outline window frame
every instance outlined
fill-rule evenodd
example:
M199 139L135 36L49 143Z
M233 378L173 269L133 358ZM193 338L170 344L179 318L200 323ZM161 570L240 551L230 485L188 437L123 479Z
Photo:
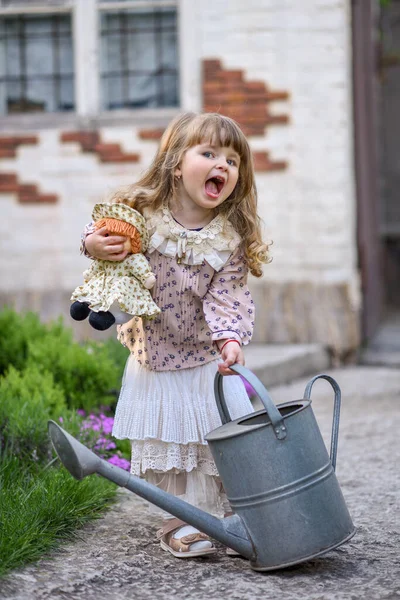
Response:
M114 14L120 16L125 11L129 11L130 15L134 9L154 9L171 8L175 9L177 19L176 28L176 34L178 49L178 57L179 55L179 29L178 25L179 19L178 0L144 0L118 1L110 2L106 0L98 0L97 8L99 17L98 29L99 55L100 57L100 46L102 43L102 29L100 23L101 15L110 15ZM180 105L179 99L180 99L179 77L180 65L178 64L176 70L178 78L178 87L177 92L178 98L178 102L177 106L171 108L177 109ZM116 109L102 109L108 112L114 112L120 110L138 110L137 106L136 108ZM126 63L125 68L121 69L121 73L125 70L128 72L130 70ZM169 107L161 106L154 109L157 110L162 110ZM160 84L156 82L156 88L159 93L160 90ZM99 66L99 81L101 82L100 64ZM100 110L103 103L99 97L100 105ZM107 37L105 37L105 42L107 45ZM161 83L161 88L163 87ZM157 55L157 47L156 52Z
M7 56L2 54L2 70L1 83L6 86L1 88L2 100L2 105L6 103L6 98L10 99L9 92L13 97L12 84L16 85L16 90L20 89L19 97L26 95L22 92L36 83L42 81L45 86L51 86L48 90L50 96L53 96L53 102L60 107L61 98L66 98L62 91L62 86L68 81L74 85L75 77L72 64L65 71L65 64L62 60L62 55L66 50L71 48L72 34L72 23L69 19L68 29L60 22L60 18L70 15L67 10L59 10L53 13L34 12L26 13L13 11L0 16L5 19L12 19L11 31L4 22L1 27L6 39L16 53L16 71L6 74L3 70ZM29 58L35 51L35 45L43 39L42 35L51 45L47 54L40 59L42 63L44 58L51 62L47 64L48 69L33 71L29 63ZM46 18L47 25L44 33L38 30L32 31L29 18L33 16ZM11 111L3 116L31 114L29 111ZM37 100L43 100L48 95L42 87L41 94ZM63 111L59 108L59 112L74 112L74 108ZM75 97L74 90L72 89L71 101L73 102ZM32 97L26 99L32 101Z
M74 65L75 110L70 112L20 113L0 115L0 128L22 130L28 128L52 127L64 124L69 125L73 124L94 127L101 125L123 124L127 122L144 126L164 126L168 121L185 108L183 100L186 85L182 70L183 65L181 47L182 23L182 9L186 7L186 13L191 0L135 0L110 2L106 0L67 0L65 4L58 6L40 6L24 5L5 7L0 6L0 18L19 14L36 15L70 14L72 22ZM180 106L167 108L168 107L135 109L101 110L99 53L100 49L100 13L143 7L150 8L175 7L177 12L177 32L179 61L178 68Z

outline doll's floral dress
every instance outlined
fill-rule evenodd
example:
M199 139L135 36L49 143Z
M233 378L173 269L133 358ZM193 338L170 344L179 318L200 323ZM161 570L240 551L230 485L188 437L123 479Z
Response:
M144 287L146 280L151 274L149 263L142 254L130 254L121 262L101 260L94 260L89 269L84 272L84 283L73 292L71 300L88 303L91 310L97 312L110 310L113 304L117 303L122 311L131 315L152 319L161 312L153 300L149 290Z

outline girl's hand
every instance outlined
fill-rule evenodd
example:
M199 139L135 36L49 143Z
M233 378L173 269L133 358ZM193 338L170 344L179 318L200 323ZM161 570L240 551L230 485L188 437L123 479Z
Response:
M224 362L218 365L218 370L220 374L225 375L236 375L238 374L228 368L233 364L238 363L244 366L245 363L244 358L244 354L241 345L236 342L232 340L228 342L225 340L221 340L218 347L223 347L221 353L221 357Z
M91 257L102 260L117 261L123 260L128 255L128 250L124 249L124 244L126 240L126 236L109 235L106 226L95 231L86 237L85 244L87 251Z

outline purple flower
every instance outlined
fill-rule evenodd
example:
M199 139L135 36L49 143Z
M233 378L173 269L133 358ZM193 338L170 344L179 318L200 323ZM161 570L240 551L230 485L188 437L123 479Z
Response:
M105 438L99 438L95 445L95 449L98 450L100 449L105 450L111 450L116 448L116 444L113 442Z
M115 454L109 458L107 462L108 462L113 465L128 471L130 469L130 465L129 461L123 458L121 458L117 455Z
M102 422L102 429L105 434L111 434L113 427L114 422L114 418L112 417L107 417L103 415Z
M101 449L106 450L116 449L116 444L112 441L107 438L101 437L96 441L94 448L97 450Z
M110 457L111 451L116 451L117 447L116 443L109 437L112 432L114 422L114 418L105 414L110 408L101 406L102 412L98 415L92 413L85 418L81 424L81 434L83 443L87 444L99 456L124 469L129 469L129 461L121 457L119 452Z

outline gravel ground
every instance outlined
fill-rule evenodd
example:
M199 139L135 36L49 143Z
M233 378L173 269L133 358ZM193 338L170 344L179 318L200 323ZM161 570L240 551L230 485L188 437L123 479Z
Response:
M337 467L337 476L357 530L356 535L341 547L307 563L276 572L262 573L252 571L244 559L227 557L221 545L217 555L206 559L179 560L162 551L154 538L160 522L148 514L145 503L129 492L121 490L119 502L100 520L89 525L81 532L77 541L64 547L58 552L22 570L14 572L0 582L0 597L4 600L93 600L170 599L228 599L339 600L361 599L370 600L400 600L400 533L399 512L400 472L399 468L400 402L400 369L368 367L352 367L329 372L342 388L343 397ZM325 439L329 442L333 396L328 384L322 381L315 384L312 395L314 411ZM307 380L303 379L286 386L269 390L276 403L301 398Z

